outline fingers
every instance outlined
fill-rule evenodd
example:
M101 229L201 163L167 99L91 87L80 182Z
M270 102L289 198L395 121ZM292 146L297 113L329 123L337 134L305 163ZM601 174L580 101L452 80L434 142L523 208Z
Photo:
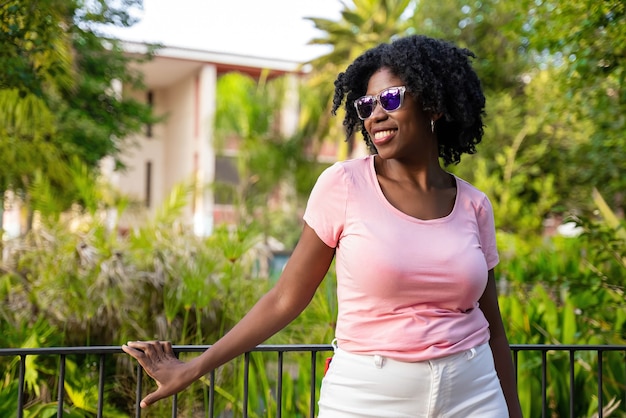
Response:
M135 349L140 350L144 352L151 351L153 352L157 350L162 350L161 342L157 340L155 341L129 341L126 345Z
M149 369L151 364L156 364L168 358L176 358L172 346L170 342L154 341L132 341L122 346L122 350L136 359L145 369Z
M149 394L142 399L140 403L142 409L170 395L169 394L173 393L170 387L169 391L162 386L163 380L168 381L167 374L163 375L167 363L171 365L171 360L176 358L174 351L170 342L166 341L133 341L121 346L123 351L136 359L142 367L156 382L158 387L157 390Z
M171 348L171 343L167 342L163 342L156 340L158 341L131 341L121 347L126 352L132 355L131 353L138 354L139 351L150 357L162 357L162 355L167 346L172 353L173 351Z
M143 354L143 351L137 349L136 347L136 343L134 342L128 342L128 343L121 346L122 350L128 354L132 355L134 357L139 354Z
M165 354L169 356L175 357L175 355L171 342L167 341L161 341L161 346Z

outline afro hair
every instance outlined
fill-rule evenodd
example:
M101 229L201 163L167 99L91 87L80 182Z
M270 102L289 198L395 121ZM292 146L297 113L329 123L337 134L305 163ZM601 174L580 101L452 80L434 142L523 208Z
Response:
M353 104L356 99L365 95L370 77L381 68L387 68L404 82L408 92L419 98L424 110L433 114L441 114L435 125L438 140L439 154L446 165L459 162L463 153L472 154L476 152L475 146L481 141L483 134L483 126L482 117L485 112L485 99L479 79L471 65L470 58L476 58L472 52L464 48L460 48L449 42L420 35L413 35L378 45L362 54L343 72L339 74L335 82L335 92L333 100L333 115L338 110L345 98L345 117L343 123L348 139L360 129L370 150L376 154L375 147L365 129L363 121L359 119Z

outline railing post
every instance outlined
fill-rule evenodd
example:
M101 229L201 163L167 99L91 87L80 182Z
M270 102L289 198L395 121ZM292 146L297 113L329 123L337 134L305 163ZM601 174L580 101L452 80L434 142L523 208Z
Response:
M209 418L214 418L215 402L215 370L210 371L210 377L209 381L210 383L209 404Z
M66 356L62 353L59 360L59 376L58 380L57 401L57 417L62 418L63 416L64 392L64 385L66 365Z
M598 368L598 418L603 418L603 395L602 390L603 386L602 382L603 374L603 352L600 348L597 352L598 362L597 360Z
M309 413L310 418L314 418L315 414L316 396L316 362L317 352L313 350L311 353L311 386L310 409L310 415Z
M542 361L541 366L542 376L542 418L547 418L547 360L547 351L542 349Z
M277 381L278 381L277 386L276 400L277 408L277 418L281 418L282 414L282 398L283 376L283 351L279 350L278 353L278 369L277 374L278 372Z
M141 408L140 404L142 393L142 381L143 379L142 368L138 363L137 366L137 378L136 397L135 412L135 416L136 418L140 418L141 416Z
M104 400L104 396L105 374L105 354L101 354L99 361L99 371L98 394L97 418L103 418Z
M20 356L19 381L18 395L17 416L19 418L23 418L24 396L24 384L26 368L26 354Z
M569 350L569 374L570 390L569 407L570 411L569 412L570 418L574 418L574 399L575 377L575 350Z
M174 394L172 398L172 408L171 417L173 418L177 418L177 413L178 407L177 409L178 394ZM174 354L177 359L179 358L179 356L178 352L174 352L176 353Z
M244 382L243 405L243 418L248 418L248 398L249 376L250 351L244 354Z

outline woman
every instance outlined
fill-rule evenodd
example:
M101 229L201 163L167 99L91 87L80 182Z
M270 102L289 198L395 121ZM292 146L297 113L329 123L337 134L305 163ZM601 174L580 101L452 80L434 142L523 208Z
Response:
M421 36L410 36L371 49L355 60L336 80L333 113L345 102L346 115L344 121L348 137L360 129L373 155L334 164L319 177L307 204L302 235L276 286L260 299L250 312L228 333L205 352L187 363L176 360L169 342L131 342L122 348L136 359L157 382L158 389L144 398L142 407L180 391L205 374L258 345L290 323L307 306L336 255L338 310L335 356L323 381L319 401L319 418L364 417L521 417L511 356L498 305L493 269L498 262L492 208L486 196L468 183L445 171L439 162L457 163L463 153L473 153L483 134L482 116L485 102L480 83L469 62L472 53L443 41Z

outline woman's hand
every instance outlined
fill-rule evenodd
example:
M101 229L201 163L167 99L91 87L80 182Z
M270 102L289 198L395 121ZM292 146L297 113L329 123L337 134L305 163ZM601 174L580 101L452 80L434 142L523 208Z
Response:
M143 409L159 400L179 392L191 384L193 380L187 370L188 364L179 360L175 355L170 342L150 341L134 341L122 346L122 350L136 359L147 373L150 376L156 381L157 386L157 390L149 394L141 401L140 405Z

